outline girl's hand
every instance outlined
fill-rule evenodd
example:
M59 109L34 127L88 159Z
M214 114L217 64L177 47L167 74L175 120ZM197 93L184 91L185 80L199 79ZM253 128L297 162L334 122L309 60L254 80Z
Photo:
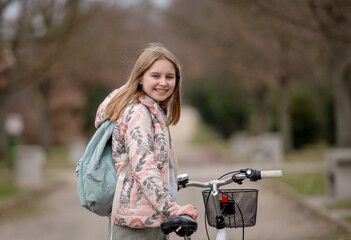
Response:
M180 208L176 214L176 216L187 215L194 219L195 220L197 219L198 215L198 213L195 207L189 204L188 205L182 206Z

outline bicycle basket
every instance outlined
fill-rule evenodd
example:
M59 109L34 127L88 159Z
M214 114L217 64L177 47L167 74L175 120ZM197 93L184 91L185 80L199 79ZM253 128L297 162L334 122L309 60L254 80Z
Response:
M225 223L227 228L237 228L254 226L256 222L258 190L256 189L220 189L218 194L220 201L221 210L223 215L225 219ZM203 190L202 193L206 211L208 224L213 227L217 227L216 226L215 220L216 214L214 203L212 197L210 196L211 190Z

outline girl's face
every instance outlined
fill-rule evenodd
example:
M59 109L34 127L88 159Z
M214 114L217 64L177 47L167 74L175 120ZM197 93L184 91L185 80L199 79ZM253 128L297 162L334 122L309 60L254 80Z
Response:
M172 62L166 59L162 58L153 63L153 65L146 71L142 77L141 81L142 89L147 95L157 102L161 102L165 100L172 95L174 89L176 84L176 75L175 68Z

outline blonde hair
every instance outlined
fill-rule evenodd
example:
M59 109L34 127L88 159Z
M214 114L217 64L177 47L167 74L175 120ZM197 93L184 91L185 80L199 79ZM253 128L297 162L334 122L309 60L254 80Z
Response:
M156 43L152 43L147 48L143 50L136 62L129 78L124 87L120 89L117 93L111 100L105 110L105 115L113 121L117 121L123 114L127 106L132 103L140 102L139 97L146 95L142 90L139 81L147 70L151 67L154 62L163 58L172 62L175 68L176 78L176 84L171 96L164 101L159 102L160 107L168 117L168 125L174 125L178 123L180 117L181 107L181 67L176 57L168 50L160 44Z

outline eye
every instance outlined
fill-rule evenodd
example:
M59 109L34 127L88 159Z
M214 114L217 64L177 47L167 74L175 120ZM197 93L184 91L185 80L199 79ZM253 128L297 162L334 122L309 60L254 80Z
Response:
M151 76L154 78L158 78L160 76L157 74L152 74Z
M176 77L172 75L169 75L165 77L168 79L174 79Z

